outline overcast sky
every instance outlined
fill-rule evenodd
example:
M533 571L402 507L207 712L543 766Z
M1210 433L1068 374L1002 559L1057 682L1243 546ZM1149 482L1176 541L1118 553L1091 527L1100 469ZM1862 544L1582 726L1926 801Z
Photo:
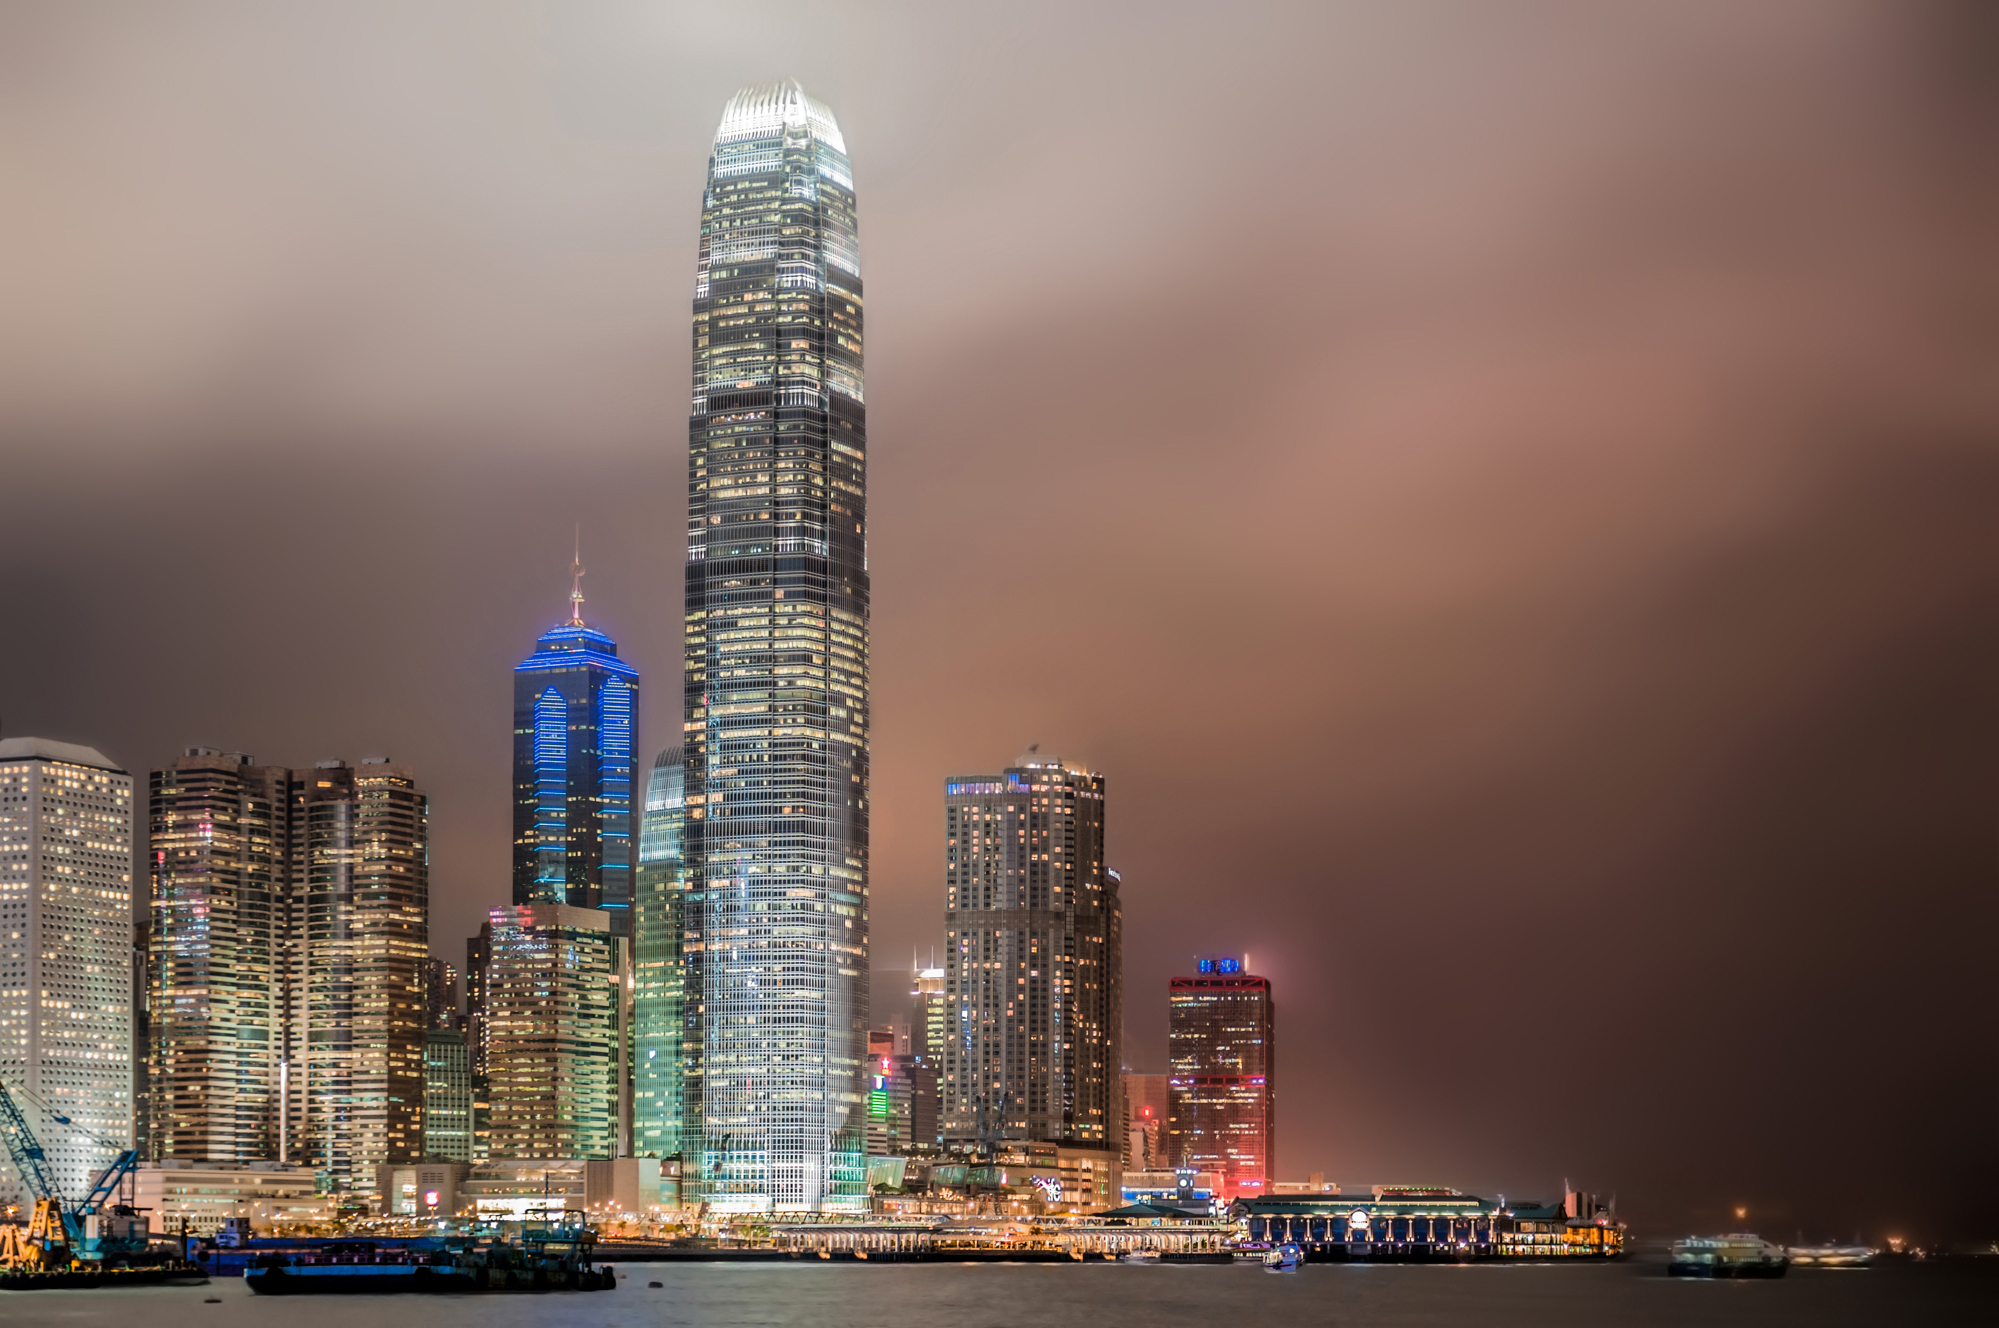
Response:
M1730 1226L1738 1203L1770 1234L1997 1233L1996 778L1992 10L1974 3L821 5L467 4L9 4L0 19L0 724L91 744L140 773L201 742L288 764L386 754L414 765L432 798L433 948L449 957L508 889L510 668L564 611L572 527L582 525L588 609L642 671L646 754L677 740L689 313L704 158L723 102L741 84L792 75L835 110L852 150L866 279L874 638L874 927L877 1013L901 1007L911 955L942 941L943 775L1002 767L1031 743L1106 773L1110 861L1123 872L1129 1064L1164 1071L1165 981L1203 951L1243 952L1277 983L1280 1173L1551 1195L1566 1176L1654 1229Z

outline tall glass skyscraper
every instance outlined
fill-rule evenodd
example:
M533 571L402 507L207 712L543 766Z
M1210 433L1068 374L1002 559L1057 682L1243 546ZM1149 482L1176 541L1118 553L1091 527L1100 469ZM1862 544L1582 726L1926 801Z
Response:
M686 887L684 765L683 749L677 745L659 752L648 779L642 816L636 890L633 911L633 1155L667 1157L683 1153L683 1051L687 1017L682 939Z
M613 934L628 937L632 881L632 801L639 678L634 668L617 657L617 643L582 620L579 558L570 616L540 638L532 655L515 668L513 903L561 903L609 911Z
M686 963L701 1036L688 1055L687 1112L701 1139L689 1179L716 1211L865 1210L863 1066L868 1005L868 666L869 632L861 283L852 179L843 137L830 110L787 81L744 89L727 103L710 156L695 287L685 614L685 750L688 864Z

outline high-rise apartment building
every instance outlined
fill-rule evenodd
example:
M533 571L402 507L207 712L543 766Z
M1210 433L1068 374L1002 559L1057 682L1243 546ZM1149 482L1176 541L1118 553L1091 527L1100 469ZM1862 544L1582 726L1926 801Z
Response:
M473 1160L473 1113L474 1093L469 1054L465 1032L454 1028L431 1028L424 1037L424 1073L423 1158L467 1163Z
M684 668L688 886L686 927L687 999L695 1005L701 1037L688 1048L685 1094L702 1138L687 1184L718 1212L865 1210L863 1041L868 1018L869 593L861 285L852 174L833 113L789 82L743 89L727 103L713 145L704 197L694 304Z
M488 1024L490 1156L509 1159L610 1158L621 1154L622 1090L628 1044L623 1023L624 940L613 933L606 912L555 903L494 908L490 915L490 950L485 979Z
M1240 960L1222 958L1199 960L1197 976L1171 978L1169 990L1170 1110L1167 1143L1170 1165L1219 1174L1225 1200L1266 1193L1275 1159L1274 1010L1270 980L1246 973Z
M131 988L133 783L130 775L92 748L29 737L0 740L0 1073L29 1117L41 1117L41 1137L53 1177L67 1195L81 1196L111 1158L99 1139L128 1145L134 1134ZM0 1173L0 1207L18 1205L23 1213L34 1200L11 1167Z
M638 674L618 656L616 641L583 621L580 557L572 590L570 617L539 638L534 653L515 668L513 903L561 903L607 911L614 934L629 936L633 857L634 744L638 728Z
M427 801L409 768L384 761L322 763L311 770L261 766L242 754L195 747L151 779L149 866L151 879L149 1148L157 1157L232 1163L274 1157L313 1165L337 1194L372 1195L380 1165L414 1160L423 1148L424 1038L429 981Z
M676 746L660 751L652 767L645 793L633 918L632 1044L633 1152L636 1156L671 1157L683 1153L682 1063L687 1024L682 936L686 887L684 765L682 748Z
M290 1012L291 1090L303 1098L303 1131L291 1151L324 1173L333 1192L374 1196L381 1166L417 1160L423 1147L424 1051L428 954L428 805L410 767L377 760L354 766L334 761L292 774L293 934L302 972L290 986L299 995Z
M1055 759L1030 756L998 774L951 776L945 784L947 1037L942 1056L942 1132L946 1143L984 1150L1008 1141L1056 1142L1115 1150L1121 1145L1121 919L1118 875L1104 867L1104 777Z
M234 1163L284 1157L298 1122L283 1111L279 1076L289 1079L288 992L293 973L290 808L292 770L258 764L243 754L193 746L170 766L151 771L149 817L150 918L147 1131L149 1157Z

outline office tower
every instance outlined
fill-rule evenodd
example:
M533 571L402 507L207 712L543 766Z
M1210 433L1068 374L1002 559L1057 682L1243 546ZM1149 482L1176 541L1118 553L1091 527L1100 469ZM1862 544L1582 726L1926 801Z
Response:
M869 582L866 537L866 444L862 378L862 302L851 169L832 113L790 82L743 89L727 104L712 148L703 208L694 305L684 663L687 824L687 992L699 1015L700 1041L688 1047L687 1111L703 1130L693 1183L717 1212L865 1210L863 1039L868 1017Z
M473 1161L473 1088L469 1052L465 1033L453 1028L433 1028L426 1032L424 1047L424 1100L422 1156L427 1159L466 1162Z
M933 1066L940 1065L943 1049L946 1043L947 1013L948 1009L945 997L946 970L938 967L916 970L913 997L911 1051Z
M293 1150L326 1174L333 1192L374 1195L380 1166L415 1161L422 1151L423 1068L428 951L427 801L410 768L377 759L354 767L335 760L292 773L293 933L300 960L287 1041L293 1088L303 1107L303 1132Z
M0 741L0 1074L38 1129L53 1176L65 1195L80 1197L111 1158L111 1145L128 1146L133 1135L132 994L130 982L133 783L129 775L94 749L25 736ZM13 1167L0 1174L0 1206L33 1204Z
M639 678L633 667L618 658L616 642L583 621L580 554L574 572L570 616L539 638L534 653L515 668L513 903L560 903L608 911L614 933L629 936L632 866L632 801Z
M891 1052L870 1056L867 1132L867 1149L870 1156L903 1157L934 1154L938 1144L938 1075L935 1068L914 1055Z
M612 933L606 912L560 904L535 904L496 908L490 913L491 949L485 978L489 1035L490 1156L497 1158L610 1158L620 1153L621 1092L627 1045L623 1019L624 940Z
M1170 1110L1169 1075L1123 1073L1122 1077L1124 1096L1124 1141L1122 1159L1126 1169L1153 1170L1169 1168L1175 1164L1168 1158L1166 1132Z
M1168 1140L1169 1164L1219 1174L1225 1200L1265 1193L1274 1163L1274 1010L1270 980L1250 975L1234 958L1200 959L1197 976L1170 979L1169 1044L1171 1065Z
M459 980L457 967L440 958L433 957L428 960L426 982L426 1027L432 1029L460 1029L463 1024L463 1016L460 1011Z
M469 938L466 945L467 955L465 971L466 1003L466 1028L474 1080L483 1080L488 1071L489 1051L486 982L491 952L491 920L481 925L479 933Z
M1010 1141L1057 1142L1115 1150L1120 1146L1121 924L1117 874L1104 868L1104 777L1052 758L1029 757L998 774L953 776L946 781L946 999L951 1025L942 1056L942 1132L946 1142L983 1150Z
M288 1147L278 1082L285 1053L290 884L289 768L258 765L247 755L191 746L172 766L151 771L149 804L150 952L148 959L148 1140L150 1157L227 1162L281 1158Z
M683 1153L682 1053L686 1020L682 942L683 908L686 887L684 767L682 748L676 746L660 751L652 767L645 793L633 914L633 1153L638 1156L671 1157Z

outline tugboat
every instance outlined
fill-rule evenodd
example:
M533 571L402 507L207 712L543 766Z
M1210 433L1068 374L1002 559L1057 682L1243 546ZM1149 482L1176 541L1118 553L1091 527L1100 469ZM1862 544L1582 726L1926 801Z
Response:
M1285 1243L1265 1252L1262 1259L1263 1266L1266 1272L1294 1272L1305 1262L1301 1248L1295 1244Z
M1733 1233L1724 1236L1688 1237L1672 1244L1668 1270L1669 1276L1700 1278L1775 1278L1784 1276L1790 1262L1785 1250L1751 1233Z

